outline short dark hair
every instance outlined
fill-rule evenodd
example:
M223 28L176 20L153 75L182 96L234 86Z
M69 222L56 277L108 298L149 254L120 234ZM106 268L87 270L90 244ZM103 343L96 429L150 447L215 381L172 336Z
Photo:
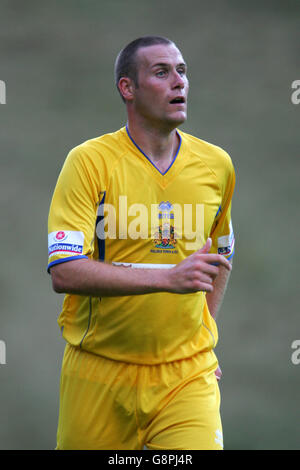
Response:
M139 48L162 44L171 45L175 43L171 40L162 36L145 36L136 39L131 42L125 47L121 50L117 57L114 70L115 80L116 85L119 92L124 102L125 100L120 92L118 85L120 78L124 77L128 77L132 79L138 88L138 71L137 67L136 54Z

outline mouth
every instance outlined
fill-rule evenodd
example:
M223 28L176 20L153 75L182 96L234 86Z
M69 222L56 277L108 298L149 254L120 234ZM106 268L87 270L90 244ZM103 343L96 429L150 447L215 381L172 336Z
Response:
M176 97L172 99L169 103L172 104L185 104L186 101L184 97L182 96L178 96L180 97Z

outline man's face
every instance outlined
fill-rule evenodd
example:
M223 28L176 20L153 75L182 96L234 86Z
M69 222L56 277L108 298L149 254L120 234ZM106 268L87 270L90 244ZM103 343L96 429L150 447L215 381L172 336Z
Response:
M185 121L187 116L187 97L189 85L186 73L186 65L180 52L174 44L169 45L156 45L140 48L137 52L138 87L134 87L133 100L134 110L151 124L155 126L160 126L170 128L174 128Z

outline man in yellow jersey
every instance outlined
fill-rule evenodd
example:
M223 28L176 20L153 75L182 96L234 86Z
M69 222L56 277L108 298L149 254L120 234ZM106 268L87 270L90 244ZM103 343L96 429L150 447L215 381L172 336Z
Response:
M234 251L234 236L231 221L231 203L235 181L234 169L230 158L223 149L178 130L178 126L186 120L188 87L186 65L180 51L172 41L163 37L147 36L133 41L119 53L115 67L116 84L126 107L128 119L126 126L115 132L86 141L71 150L61 170L53 196L49 216L49 265L54 291L66 294L58 321L67 344L62 364L57 449L223 449L219 391L217 379L218 362L214 351L218 338L215 318L221 304L231 269L231 261Z

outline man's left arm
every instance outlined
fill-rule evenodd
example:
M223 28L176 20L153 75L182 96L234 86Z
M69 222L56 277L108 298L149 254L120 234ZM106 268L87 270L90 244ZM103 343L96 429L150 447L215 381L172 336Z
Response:
M219 268L219 272L217 276L213 282L213 291L206 293L206 299L209 310L212 317L216 320L223 301L226 290L229 280L230 276L230 272L221 266ZM215 372L216 377L219 382L220 378L221 380L222 372L219 364Z
M230 156L225 152L221 151L218 162L223 164L215 168L219 171L221 194L221 203L216 214L213 227L209 236L212 238L212 247L210 251L223 255L228 261L232 263L235 250L235 238L231 218L231 207L235 184L235 171ZM219 271L213 282L213 290L206 293L207 306L212 317L216 320L221 307L229 280L229 270L227 274L219 265ZM222 373L219 366L215 372L218 381L221 377Z
M211 315L216 320L222 304L230 276L230 271L226 270L224 267L220 266L218 275L216 277L213 282L213 291L206 294L206 298L208 307Z

